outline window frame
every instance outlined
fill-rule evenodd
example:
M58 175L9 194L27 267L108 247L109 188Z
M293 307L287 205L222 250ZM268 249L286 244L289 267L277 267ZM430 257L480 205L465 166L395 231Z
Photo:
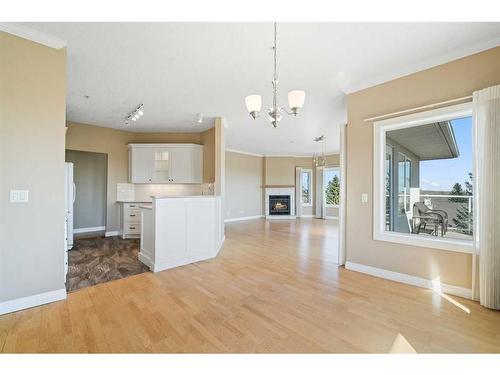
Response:
M301 206L308 207L312 207L313 205L313 169L311 168L301 168L300 183L300 200ZM302 174L304 173L308 173L310 177L309 180L310 184L309 195L310 199L310 203L303 203L302 200Z
M437 238L420 237L410 234L387 231L385 230L386 222L385 182L386 132L393 130L407 128L434 122L452 120L472 116L472 102L459 104L378 121L373 122L374 147L373 156L373 185L374 189L373 196L373 240L382 241L414 246L472 254L473 250L473 241L436 237ZM475 156L473 153L473 161Z
M332 166L330 167L325 167L323 170L323 201L324 207L329 208L339 208L340 206L340 190L339 193L339 204L337 205L331 204L327 204L326 201L326 181L325 176L327 171L331 170L338 171L338 175L341 182L341 171L340 166Z

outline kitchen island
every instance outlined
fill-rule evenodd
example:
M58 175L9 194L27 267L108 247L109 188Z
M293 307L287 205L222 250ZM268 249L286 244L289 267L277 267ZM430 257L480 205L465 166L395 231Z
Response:
M140 205L142 221L139 260L145 264L154 272L160 271L187 264L212 258L218 254L224 238L224 231L220 196L202 195L200 196L181 196L161 197L153 196L151 204Z

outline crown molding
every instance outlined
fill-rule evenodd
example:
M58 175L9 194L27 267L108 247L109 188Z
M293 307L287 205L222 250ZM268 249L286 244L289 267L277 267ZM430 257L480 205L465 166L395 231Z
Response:
M233 149L227 148L226 147L225 151L229 152L242 154L247 155L260 157L264 157L266 155L256 153L248 152L240 150Z
M32 29L15 23L2 22L0 25L0 31L4 32L26 39L46 46L58 50L63 48L67 46L67 42L64 40Z

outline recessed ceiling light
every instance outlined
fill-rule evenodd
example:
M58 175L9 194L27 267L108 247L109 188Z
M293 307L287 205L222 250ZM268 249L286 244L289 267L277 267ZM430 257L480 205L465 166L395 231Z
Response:
M137 118L136 117L132 117L132 121L137 121Z
M138 113L141 117L144 113L142 110L139 110Z
M203 115L200 113L198 113L197 116L197 122L201 124L203 121Z

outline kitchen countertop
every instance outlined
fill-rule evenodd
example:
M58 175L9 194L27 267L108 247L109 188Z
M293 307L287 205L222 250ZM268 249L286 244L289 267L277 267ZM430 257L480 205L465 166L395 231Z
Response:
M129 201L122 201L118 200L115 202L120 203L153 203L150 201L137 201L133 200Z
M214 195L210 195L206 194L208 195L181 195L163 196L150 196L154 199L162 199L181 198L214 198L219 196Z

